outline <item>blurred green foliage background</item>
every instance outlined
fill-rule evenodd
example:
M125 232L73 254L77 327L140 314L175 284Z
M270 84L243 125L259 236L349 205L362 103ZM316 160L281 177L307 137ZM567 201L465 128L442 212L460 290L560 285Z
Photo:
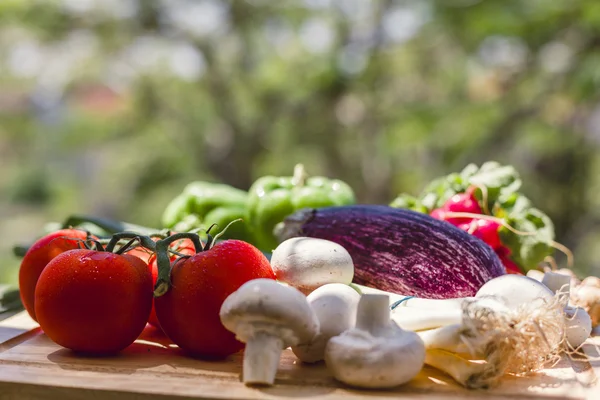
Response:
M522 173L525 193L555 221L558 240L575 250L577 271L587 274L600 272L600 50L600 3L596 0L398 0L227 1L223 0L2 0L0 4L0 282L16 283L18 260L10 254L11 245L36 238L48 221L62 221L71 213L88 213L157 227L164 207L191 180L221 181L246 190L257 177L267 174L290 174L295 163L304 162L309 173L341 178L353 187L362 203L388 203L400 192L418 193L430 179L488 159L512 164Z

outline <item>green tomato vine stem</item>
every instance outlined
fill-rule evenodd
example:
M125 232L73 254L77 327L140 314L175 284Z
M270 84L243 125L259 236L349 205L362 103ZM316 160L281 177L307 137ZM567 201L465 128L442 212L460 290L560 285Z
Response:
M157 281L154 290L154 297L159 297L165 294L169 289L171 285L171 281L170 277L171 273L171 262L169 254L169 245L175 241L187 238L193 242L196 253L204 251L206 247L203 247L199 237L197 234L188 232L183 232L181 233L177 233L166 238L160 240L155 243L155 249L158 271Z

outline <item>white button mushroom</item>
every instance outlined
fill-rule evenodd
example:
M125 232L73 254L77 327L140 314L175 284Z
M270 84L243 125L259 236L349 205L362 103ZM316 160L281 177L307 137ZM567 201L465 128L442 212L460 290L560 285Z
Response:
M324 359L325 348L327 343L331 337L336 336L349 329L355 326L357 306L360 298L360 294L348 285L334 283L322 286L317 289L308 295L307 299L311 307L317 316L320 327L320 331L313 341L306 344L301 344L292 348L293 352L301 361L309 363L317 362Z
M390 388L403 384L417 375L423 366L425 358L425 347L423 342L416 333L402 330L397 324L390 320L389 297L385 295L375 294L363 294L358 304L356 327L330 339L326 347L325 360L334 377L338 380L352 386L368 388Z
M283 349L313 340L319 329L319 324L316 316L302 293L294 288L282 285L271 279L255 279L244 284L224 301L220 311L220 318L226 329L235 333L238 340L246 343L243 365L243 382L249 384L273 385Z
M298 289L307 294L319 287L329 283L351 284L354 274L354 264L348 251L338 244L327 240L307 237L296 237L284 241L272 252L271 265L278 280L286 283Z

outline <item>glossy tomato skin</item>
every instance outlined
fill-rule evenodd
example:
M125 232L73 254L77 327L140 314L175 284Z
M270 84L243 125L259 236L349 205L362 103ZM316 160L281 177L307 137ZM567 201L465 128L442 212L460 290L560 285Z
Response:
M192 255L196 253L193 243L190 239L185 238L174 242L168 247L182 254L187 255ZM158 268L155 254L152 254L148 261L148 265L152 275L153 282L153 286L156 284L158 276ZM153 300L151 312L148 321L148 323L155 327L160 328L160 324L156 312L154 300ZM171 261L174 261L179 257L176 255L171 255Z
M21 300L32 319L37 320L35 312L34 300L35 296L35 289L39 276L48 263L54 258L63 252L74 249L81 248L81 243L76 239L85 240L87 236L87 232L76 229L63 229L49 234L39 239L32 245L25 255L21 263L19 271L19 285Z
M145 327L152 303L152 279L147 265L135 256L88 250L70 250L59 255L48 264L40 276L35 293L35 308L39 324L48 337L61 346L83 353L101 355L116 353L133 343Z
M235 335L224 328L220 321L219 312L222 304L227 297L247 281L260 278L276 279L268 260L257 248L245 242L237 240L226 240L215 245L212 249L197 254L187 259L180 260L173 265L171 277L172 286L166 294L155 299L156 312L162 328L166 335L184 351L193 356L212 359L224 358L243 349L243 344L235 339Z
M147 264L148 264L154 255L151 251L141 247L136 247L134 248L126 251L126 255L127 254L131 256L136 256Z

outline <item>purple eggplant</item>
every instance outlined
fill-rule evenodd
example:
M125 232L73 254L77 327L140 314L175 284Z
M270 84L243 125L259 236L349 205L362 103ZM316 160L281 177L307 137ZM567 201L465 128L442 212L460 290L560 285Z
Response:
M473 296L484 283L493 278L506 273L504 266L491 247L479 239L448 223L418 212L379 205L355 205L301 210L287 217L276 232L280 240L301 236L325 239L341 244L352 256L355 267L354 282L390 292L426 298L439 299Z

